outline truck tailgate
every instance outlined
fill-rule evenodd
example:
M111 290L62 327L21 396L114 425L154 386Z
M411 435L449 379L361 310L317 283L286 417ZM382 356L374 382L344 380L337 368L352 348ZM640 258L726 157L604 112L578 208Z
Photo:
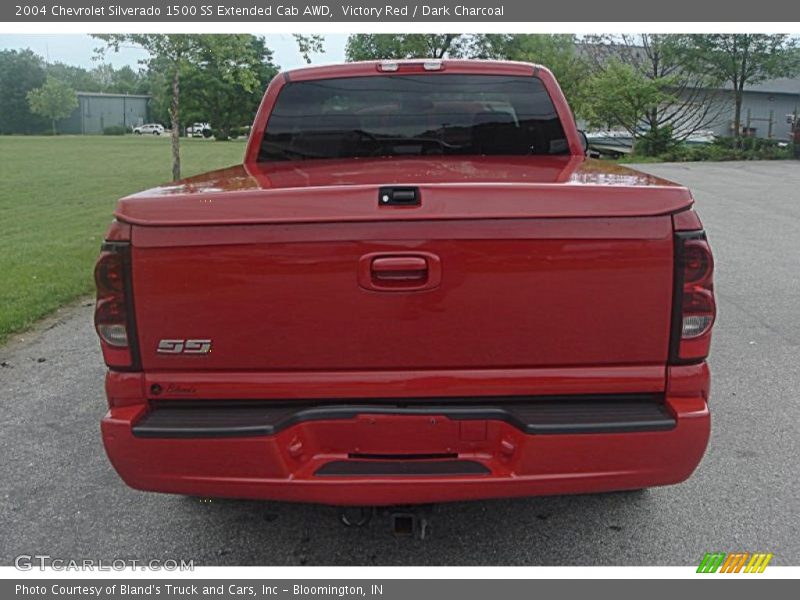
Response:
M273 224L133 227L133 287L142 365L146 370L255 370L266 371L479 368L602 365L665 364L667 357L671 304L673 247L670 215L630 217L396 220L368 222L277 223ZM212 350L205 354L156 352L161 340L210 340Z

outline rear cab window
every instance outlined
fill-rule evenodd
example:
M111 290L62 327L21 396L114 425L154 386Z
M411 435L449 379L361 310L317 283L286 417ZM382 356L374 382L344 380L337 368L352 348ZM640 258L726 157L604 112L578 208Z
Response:
M365 157L439 155L548 155L569 153L566 137L554 105L541 80L532 76L445 74L381 75L289 82L282 89L270 114L259 152L259 162Z

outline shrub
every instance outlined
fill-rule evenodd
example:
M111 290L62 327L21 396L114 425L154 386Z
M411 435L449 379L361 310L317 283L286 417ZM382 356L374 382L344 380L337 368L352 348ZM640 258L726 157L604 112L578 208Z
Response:
M123 126L119 125L115 125L113 126L108 126L103 129L103 135L125 135L127 132L127 128Z
M761 160L775 160L792 158L792 148L788 146L781 147L778 140L754 138L742 138L738 148L734 138L717 138L713 143L700 145L678 144L657 156L658 160L666 162ZM652 162L637 146L637 154L626 157L624 162L637 162L638 159L643 158Z
M223 128L207 130L209 132L209 136L213 135L216 140L219 141L235 140L239 137L249 137L249 127L232 127L228 129L221 129Z
M636 153L646 156L658 156L674 149L678 144L673 136L673 128L669 125L668 125L648 131L636 139Z

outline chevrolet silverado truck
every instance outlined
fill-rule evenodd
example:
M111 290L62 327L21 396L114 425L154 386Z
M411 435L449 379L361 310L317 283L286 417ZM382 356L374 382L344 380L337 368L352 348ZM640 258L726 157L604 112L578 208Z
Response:
M629 490L681 482L692 474L704 454L710 434L708 353L715 314L712 255L689 190L669 181L585 156L585 142L555 78L545 67L525 63L454 60L408 60L304 68L280 74L271 82L255 119L242 164L147 190L119 200L96 266L97 301L95 323L105 361L108 411L101 423L107 456L123 480L135 489L200 496L309 502L352 507L421 504L489 498Z

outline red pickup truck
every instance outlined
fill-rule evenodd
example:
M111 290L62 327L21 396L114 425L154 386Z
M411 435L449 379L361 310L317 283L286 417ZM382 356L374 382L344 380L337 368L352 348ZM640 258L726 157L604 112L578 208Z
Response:
M121 198L95 270L98 294L95 321L106 365L108 411L101 424L107 455L125 483L137 489L212 497L220 496L363 506L428 503L484 498L610 491L678 483L690 476L703 456L710 433L708 352L715 313L711 252L687 188L628 168L585 158L584 141L552 72L533 64L458 60L410 60L306 68L279 74L270 84L253 126L243 163Z

